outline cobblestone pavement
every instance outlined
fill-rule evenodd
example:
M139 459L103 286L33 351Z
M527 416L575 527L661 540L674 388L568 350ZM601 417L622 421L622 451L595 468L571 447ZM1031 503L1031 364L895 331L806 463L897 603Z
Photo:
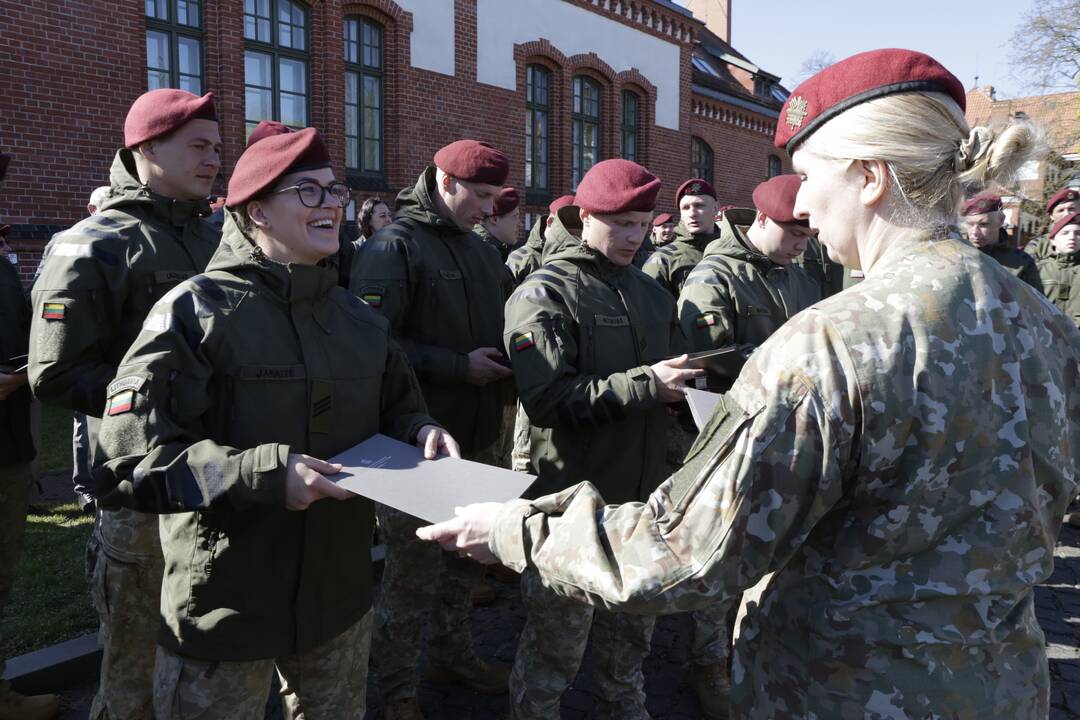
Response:
M1039 619L1046 633L1052 678L1052 703L1051 720L1080 720L1080 530L1066 525L1062 530L1057 551L1055 571L1046 583L1036 589L1035 600ZM652 653L645 665L649 709L655 720L695 720L701 716L687 682L686 664L690 627L686 615L663 617L657 624ZM509 664L525 618L516 586L491 581L499 597L493 606L474 609L473 618L478 648L482 655ZM487 697L456 689L435 687L425 683L421 692L421 704L430 720L497 720L507 716L507 696ZM578 720L588 717L593 702L590 692L590 666L587 658L578 678L563 700L563 719ZM65 709L61 720L82 720L86 717L93 686L85 686L65 692ZM373 672L369 689L369 720L382 718L375 686L376 678ZM275 698L270 698L266 720L281 719L280 707Z

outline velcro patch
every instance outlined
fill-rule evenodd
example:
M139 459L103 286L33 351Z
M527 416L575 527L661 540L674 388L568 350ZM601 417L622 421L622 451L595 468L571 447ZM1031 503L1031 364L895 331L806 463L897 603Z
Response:
M113 416L118 415L130 411L133 407L135 395L135 390L124 390L109 397L106 410L108 416Z
M46 302L43 307L42 316L43 319L52 320L65 320L66 305L62 303L52 303Z
M513 340L513 344L515 352L519 352L534 346L535 345L532 332L528 332L517 335Z
M382 293L368 292L363 294L362 299L363 301L372 307L377 309L381 307L383 299Z
M696 319L696 326L699 328L704 328L714 326L718 323L718 321L715 313L707 312L699 315Z
M107 386L106 396L111 397L124 390L138 391L146 381L146 377L142 376L126 376L116 379Z

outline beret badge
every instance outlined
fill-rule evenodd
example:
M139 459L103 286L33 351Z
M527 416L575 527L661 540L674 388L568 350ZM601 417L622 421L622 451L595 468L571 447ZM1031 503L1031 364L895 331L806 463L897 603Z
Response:
M790 100L786 112L786 120L789 127L793 130L800 127L808 114L807 109L807 101L801 96L793 96Z

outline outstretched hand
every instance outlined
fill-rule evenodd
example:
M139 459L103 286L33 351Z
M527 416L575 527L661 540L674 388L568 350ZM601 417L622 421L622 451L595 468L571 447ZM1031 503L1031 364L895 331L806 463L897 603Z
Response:
M425 541L437 542L445 551L456 551L459 556L467 557L484 564L497 564L498 560L492 552L489 545L495 517L503 506L499 503L480 503L454 509L456 515L453 519L429 526L419 528L416 532L417 537Z

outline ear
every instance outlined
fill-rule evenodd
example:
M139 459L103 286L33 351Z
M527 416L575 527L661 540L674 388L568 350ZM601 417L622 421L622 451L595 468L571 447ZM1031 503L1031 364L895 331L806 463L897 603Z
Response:
M759 227L764 229L768 221L768 217L764 212L758 211L756 217L756 222Z
M148 141L138 145L136 149L140 155L149 160L156 162L156 147L153 141Z
M444 174L442 177L442 186L444 191L450 192L450 189L452 178L451 176Z
M255 225L261 229L266 229L270 223L264 209L259 201L253 201L248 203L246 209L246 213L248 217Z
M887 163L881 160L862 160L854 162L854 168L861 176L860 200L864 206L870 207L879 203L884 197L888 189L891 179Z
M583 228L588 227L591 215L587 210L579 208L579 216L582 222Z

